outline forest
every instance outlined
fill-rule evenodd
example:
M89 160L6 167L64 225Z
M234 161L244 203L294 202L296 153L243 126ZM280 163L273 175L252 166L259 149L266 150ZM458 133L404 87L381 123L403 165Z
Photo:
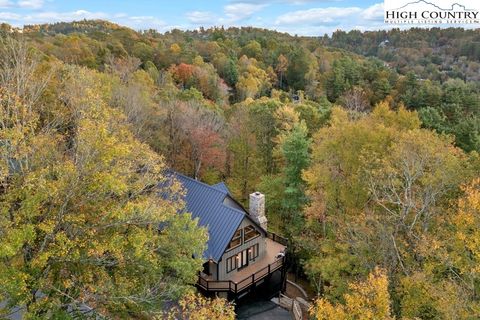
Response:
M76 313L93 318L175 319L235 319L233 305L222 299L205 299L193 290L208 233L187 215L176 214L183 204L177 197L182 191L179 185L162 185L167 167L210 184L225 181L236 198L248 207L248 195L256 190L265 194L269 228L290 240L291 271L306 279L317 297L310 311L311 319L479 319L480 311L480 31L457 28L335 32L321 37L301 37L258 28L213 28L190 31L174 30L161 34L154 30L137 31L102 20L25 26L21 31L5 23L0 27L0 319L22 305L28 319L69 319ZM171 197L158 197L156 187L166 188Z

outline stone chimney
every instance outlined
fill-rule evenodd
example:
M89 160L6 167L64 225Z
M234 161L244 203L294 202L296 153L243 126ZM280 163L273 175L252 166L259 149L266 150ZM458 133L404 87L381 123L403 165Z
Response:
M265 215L265 195L259 192L255 192L249 195L249 210L251 218L259 224L263 229L267 230L267 219Z

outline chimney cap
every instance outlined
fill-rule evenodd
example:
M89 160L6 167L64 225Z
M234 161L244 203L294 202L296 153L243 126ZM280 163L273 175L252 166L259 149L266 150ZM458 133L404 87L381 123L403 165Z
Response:
M256 190L255 195L260 195L261 193L257 191Z

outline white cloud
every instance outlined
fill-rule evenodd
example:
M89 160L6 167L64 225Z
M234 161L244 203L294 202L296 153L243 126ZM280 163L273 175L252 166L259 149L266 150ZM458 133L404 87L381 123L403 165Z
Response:
M21 0L19 1L18 2L18 6L22 8L37 9L38 9L42 8L44 4L44 0Z
M7 0L0 0L0 8L5 8L13 6L13 3L11 1Z
M100 12L92 12L85 10L78 10L71 12L40 12L32 14L26 15L22 18L26 21L24 22L33 23L43 23L61 21L69 21L87 19L107 19L108 15L104 13Z
M21 14L13 13L6 12L0 13L0 20L7 22L15 26L20 27L27 24L38 24L65 21L65 22L77 20L88 19L107 19L110 17L106 14L101 12L91 12L84 10L78 10L71 12L37 12L25 14Z
M209 24L214 23L217 19L215 15L211 12L207 11L194 11L190 12L187 12L186 15L187 18L191 23L196 24L202 25L203 24Z
M306 24L321 25L327 23L329 24L337 22L343 18L348 18L358 14L363 10L358 7L329 7L327 8L316 8L305 10L301 10L292 12L282 15L277 18L275 23L278 25L289 24Z
M354 7L338 7L316 8L305 10L300 10L287 13L279 16L275 21L275 27L280 31L303 35L317 35L328 34L338 29L348 31L353 29L357 29L363 31L368 30L389 29L393 26L386 26L383 22L383 3L377 3L366 8Z
M239 3L237 2L246 3L253 3L260 4L258 3L268 4L283 3L285 4L300 5L315 2L340 2L344 0L239 0L230 1L233 3Z
M296 11L282 15L277 18L274 26L278 31L307 36L319 36L325 34L330 34L336 30L342 30L346 31L355 30L365 31L380 30L386 30L394 28L407 29L414 27L426 28L433 27L438 27L441 25L387 25L383 23L383 3L378 3L366 8L351 7L341 8L318 8L310 10L302 10ZM463 25L457 25L457 27L472 28L475 26L465 24Z
M383 21L384 15L384 7L383 3L377 3L363 10L362 17L367 20L379 20Z
M18 20L22 17L21 16L15 13L7 12L0 12L0 22L5 21Z
M86 19L98 19L109 20L118 24L127 26L136 30L154 28L163 31L170 30L174 26L170 26L165 22L153 16L129 16L123 13L113 14L109 14L102 12L93 12L85 10L75 10L77 11L65 12L57 12L53 11L39 12L32 12L21 14L10 12L0 12L0 22L6 22L17 27L22 27L23 25L62 22L68 22Z
M252 3L240 2L238 3L233 3L225 6L224 8L225 18L220 21L221 22L232 23L241 21L246 20L252 17L256 13L260 11L268 5L264 4L258 4Z
M129 17L124 17L117 21L125 21L126 24L131 27L135 29L141 29L154 28L163 27L167 24L164 21L153 16L133 16Z
M204 26L223 25L229 26L238 25L253 17L253 16L264 8L268 6L267 4L251 3L246 0L241 2L236 2L228 4L223 7L223 15L219 17L215 13L208 11L195 11L187 12L185 15L188 21L192 24L197 26L200 25Z

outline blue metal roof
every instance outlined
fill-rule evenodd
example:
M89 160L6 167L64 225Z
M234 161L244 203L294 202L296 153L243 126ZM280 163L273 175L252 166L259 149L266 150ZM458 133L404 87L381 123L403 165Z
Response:
M215 184L210 187L212 187L221 191L226 192L224 193L230 194L230 192L228 188L224 182L220 182L220 183Z
M207 243L207 248L203 255L205 259L211 259L218 262L222 256L227 246L246 214L246 212L229 206L223 203L225 198L229 193L228 188L223 183L212 186L175 172L170 172L171 176L175 177L183 186L186 194L184 198L186 205L186 210L191 213L192 218L198 218L200 225L207 228L209 235L209 239Z

